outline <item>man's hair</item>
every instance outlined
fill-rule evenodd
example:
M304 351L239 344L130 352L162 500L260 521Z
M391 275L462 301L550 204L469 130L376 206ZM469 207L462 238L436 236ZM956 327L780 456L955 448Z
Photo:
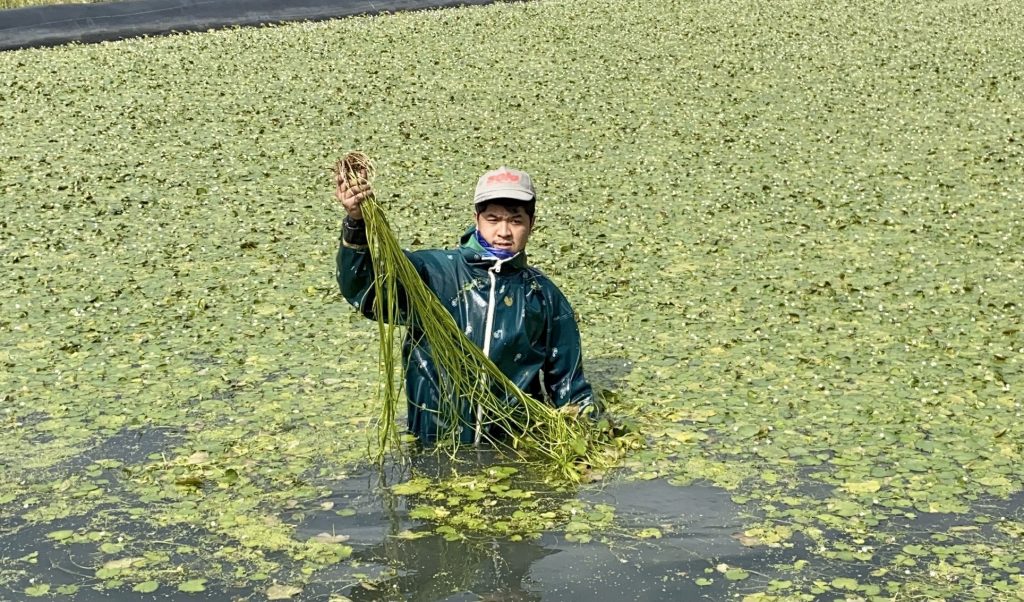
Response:
M499 198L490 200L483 201L475 205L474 210L476 214L482 213L490 205L497 205L509 210L514 210L521 207L525 210L529 218L533 219L535 214L536 199L525 201L513 199Z

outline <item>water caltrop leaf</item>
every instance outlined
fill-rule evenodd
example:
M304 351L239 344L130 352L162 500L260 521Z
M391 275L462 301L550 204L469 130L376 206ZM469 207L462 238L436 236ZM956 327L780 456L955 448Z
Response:
M111 560L104 563L103 568L106 569L120 570L129 568L138 563L146 559L139 557L127 557L125 558Z
M855 516L863 511L862 507L854 502L845 500L841 500L834 503L833 512L837 515L843 517L850 517Z
M297 587L279 584L269 586L266 592L268 600L287 600L301 593L302 589Z
M44 596L48 594L50 590L50 584L39 584L37 585L28 587L24 589L25 594L31 597L37 597Z
M74 530L59 530L57 531L53 531L46 534L47 537L56 541L62 541L74 536Z
M177 589L182 592L193 593L205 591L206 579L192 579L179 584Z
M427 490L431 483L429 479L423 478L416 478L406 482L397 484L391 487L392 492L398 495L414 495L422 493Z
M848 482L843 485L844 489L853 494L869 494L878 492L881 487L881 483L876 480L869 480L871 481L857 482Z
M666 435L676 441L683 443L691 443L705 440L708 438L706 434L700 432L679 430L671 430L666 432Z
M735 581L743 580L749 577L749 572L741 568L731 568L725 571L724 575L728 580Z
M749 438L753 437L761 432L761 426L754 424L748 424L740 426L736 430L736 434L741 438Z
M108 554L115 554L123 550L124 546L119 543L108 542L101 545L100 548L101 551Z
M150 593L157 590L159 587L159 583L153 579L148 581L140 582L133 587L132 590L139 593Z

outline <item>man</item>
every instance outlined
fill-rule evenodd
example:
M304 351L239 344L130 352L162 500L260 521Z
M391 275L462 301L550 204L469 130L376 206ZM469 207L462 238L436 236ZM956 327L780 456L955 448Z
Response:
M579 332L571 306L559 289L537 269L528 266L525 249L535 222L536 195L531 178L526 172L504 167L486 173L479 179L473 200L475 224L461 237L461 247L450 250L428 250L405 253L425 282L451 314L462 331L524 392L573 414L594 413L598 408L591 387L584 378ZM335 195L346 211L337 262L337 278L343 296L366 316L373 318L373 271L360 204L374 193L368 184L350 185L339 177ZM437 374L428 351L411 332L403 345L408 406L408 429L424 443L433 443L445 429L438 411ZM460 418L459 441L480 443L483 420L468 407ZM501 433L487 431L488 439L501 438Z

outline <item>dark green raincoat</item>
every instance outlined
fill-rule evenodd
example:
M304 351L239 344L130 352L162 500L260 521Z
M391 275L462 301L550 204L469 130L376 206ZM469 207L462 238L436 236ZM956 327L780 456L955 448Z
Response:
M448 250L426 250L406 253L422 279L438 297L470 340L486 351L491 360L522 390L536 399L544 399L556 407L577 403L584 408L595 404L593 393L583 374L580 337L573 310L564 295L539 269L528 266L524 252L503 262L487 257L473 235L476 229L470 229L461 239L461 248ZM431 443L446 430L438 410L437 373L427 344L410 331L403 346L405 364L409 430L425 443ZM370 255L365 246L365 233L347 221L337 259L337 278L342 293L349 302L369 318L373 318L373 269ZM472 408L466 407L461 417L460 441L471 444L474 437ZM490 438L500 438L502 433L488 432ZM494 316L488 325L489 307Z

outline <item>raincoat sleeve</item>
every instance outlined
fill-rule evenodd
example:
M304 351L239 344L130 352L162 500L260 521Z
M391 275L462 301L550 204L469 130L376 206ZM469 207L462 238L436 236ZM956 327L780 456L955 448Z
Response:
M336 262L337 266L336 278L341 292L348 302L368 318L375 320L374 307L375 288L374 283L374 270L364 227L361 222L354 222L346 218L343 225ZM399 290L399 307L402 317L406 314L407 303L404 292ZM423 270L413 253L405 252L407 256L423 277Z
M574 313L568 301L561 292L556 290L552 300L552 312L548 320L547 346L548 352L543 368L543 378L546 391L555 406L559 408L570 404L580 406L581 414L585 410L600 411L591 386L584 377L582 362L582 350L579 331Z

